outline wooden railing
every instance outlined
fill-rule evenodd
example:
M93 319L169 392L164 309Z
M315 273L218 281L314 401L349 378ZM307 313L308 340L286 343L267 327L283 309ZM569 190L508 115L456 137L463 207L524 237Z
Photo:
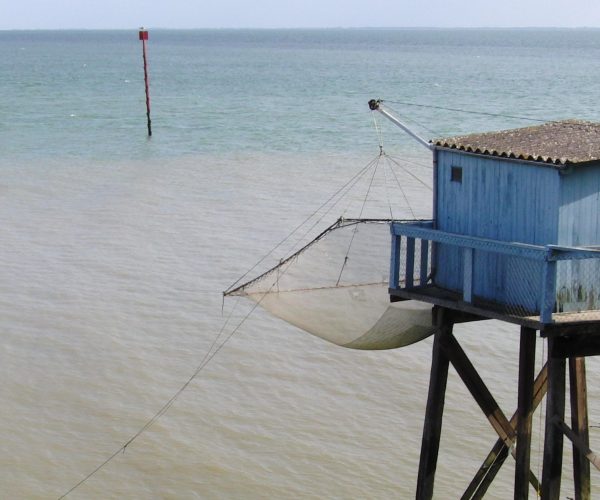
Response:
M436 285L436 266L444 265L436 255L445 246L457 248L462 256L462 276L458 277L463 302L473 303L475 285L478 279L482 279L477 273L474 265L476 252L480 251L489 254L502 255L524 261L535 262L540 266L539 280L538 284L532 284L541 323L551 323L553 313L556 307L557 281L557 262L584 259L600 259L600 250L596 249L550 245L534 245L517 242L509 242L450 233L434 229L431 220L418 222L394 222L391 227L392 239L389 287L391 292L395 290L410 290L417 286ZM417 240L420 249L418 257L415 251ZM527 283L527 288L532 289L531 283ZM415 276L419 284L415 286ZM596 277L600 285L600 276ZM402 246L402 236L405 242ZM513 285L518 287L518 282Z

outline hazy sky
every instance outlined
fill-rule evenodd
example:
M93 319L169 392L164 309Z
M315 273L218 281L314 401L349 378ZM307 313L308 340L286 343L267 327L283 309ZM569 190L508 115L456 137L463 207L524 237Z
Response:
M417 27L513 27L544 26L577 27L581 26L600 27L600 0L317 0L81 0L0 0L0 29L81 28L135 28L142 25L147 27L186 28L252 27L260 28L289 27Z

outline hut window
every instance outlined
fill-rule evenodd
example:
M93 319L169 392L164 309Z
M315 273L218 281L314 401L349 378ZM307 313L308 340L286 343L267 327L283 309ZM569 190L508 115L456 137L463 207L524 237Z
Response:
M451 166L451 182L455 182L462 183L462 167L455 166Z

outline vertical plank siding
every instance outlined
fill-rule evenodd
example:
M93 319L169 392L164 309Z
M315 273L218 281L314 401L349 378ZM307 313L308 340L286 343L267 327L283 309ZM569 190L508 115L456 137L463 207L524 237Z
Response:
M600 166L587 166L576 169L570 170L561 175L559 216L558 227L558 244L568 246L598 245L600 232ZM600 290L593 284L600 276L600 261L585 261L559 262L557 276L557 289L559 305L559 310L583 309L596 309L600 307Z
M488 158L451 151L442 150L438 152L437 217L437 229L448 232L499 240L545 245L558 243L559 175L557 170L543 165L525 164L508 160ZM472 294L483 298L503 302L512 297L518 297L523 308L539 309L538 298L540 267L525 265L515 266L515 259L479 251L473 258L473 273L479 278L473 283ZM436 285L461 292L464 269L464 257L461 249L440 244L436 258ZM451 167L462 167L462 182L451 181ZM528 288L515 290L512 285L518 281L520 287Z

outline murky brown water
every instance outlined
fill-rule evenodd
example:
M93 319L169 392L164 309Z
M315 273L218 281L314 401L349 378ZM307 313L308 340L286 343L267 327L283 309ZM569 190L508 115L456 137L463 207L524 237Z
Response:
M246 156L231 158L193 157L156 164L99 164L5 165L0 183L0 313L2 318L0 352L0 487L3 498L58 498L130 439L192 375L224 322L220 293L284 236L369 158L307 158ZM401 350L381 352L352 351L324 343L257 310L182 394L164 416L68 498L409 498L414 496L423 415L428 385L431 339ZM435 498L458 498L495 440L494 432L451 369ZM509 417L516 407L518 328L495 322L458 326L455 332ZM511 498L514 468L510 458L490 490L489 498ZM590 423L597 424L600 409L594 380L600 372L596 359L589 359ZM430 196L425 190L415 196L422 212L426 211ZM538 441L533 450L533 470L539 474ZM563 495L572 495L572 486L565 476ZM542 422L536 414L533 431L538 437ZM543 344L539 342L538 365L543 355ZM226 301L224 315L234 305ZM598 435L592 428L592 446Z

